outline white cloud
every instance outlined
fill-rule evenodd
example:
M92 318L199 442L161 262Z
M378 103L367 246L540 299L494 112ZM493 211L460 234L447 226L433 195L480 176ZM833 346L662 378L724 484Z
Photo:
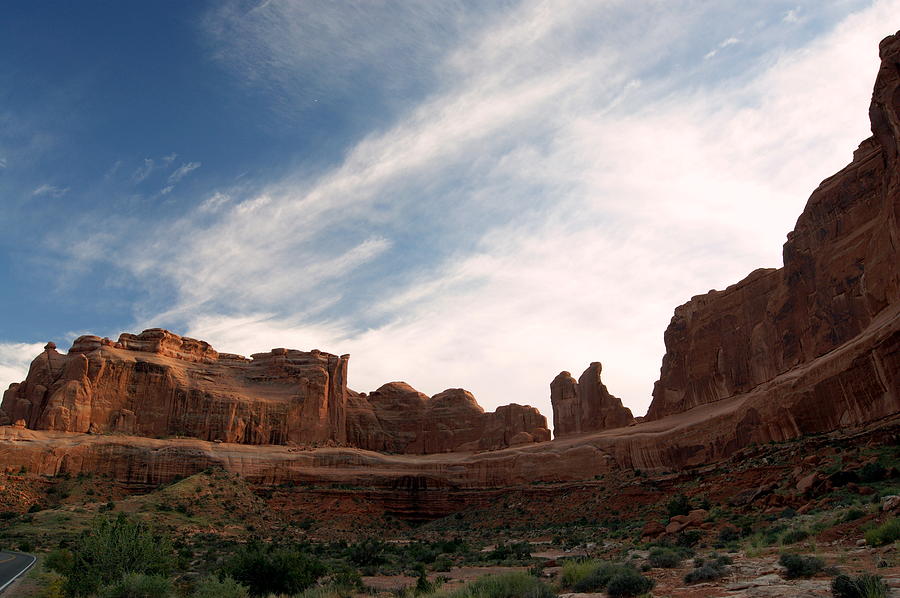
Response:
M801 22L800 11L799 6L798 8L792 9L786 12L783 17L784 22L793 24Z
M154 169L155 165L154 160L150 158L145 158L142 165L134 172L132 178L135 183L140 183L148 177Z
M201 166L201 162L189 162L183 164L168 176L168 182L173 185L177 183L193 171L197 169Z
M44 344L38 343L18 343L0 342L0 394L8 388L9 384L21 382L26 377L31 361L43 351Z
M693 295L732 284L757 267L779 265L781 244L814 186L848 161L855 144L867 135L867 103L877 66L877 45L900 2L880 1L803 48L766 53L756 71L739 70L729 79L704 80L704 60L672 72L659 62L669 49L691 37L701 18L677 5L659 4L650 16L626 2L523 3L514 14L488 21L434 66L442 84L390 126L381 127L351 148L339 166L316 177L290 176L255 190L210 196L195 213L130 240L115 258L138 277L167 281L178 289L164 311L141 313L142 324L171 326L211 342L218 350L245 353L283 346L353 354L349 380L360 391L402 378L429 394L457 385L471 389L487 408L512 401L535 404L549 415L548 383L562 368L578 373L592 360L603 361L606 384L638 413L645 410L663 351L662 334L675 307ZM285 72L309 56L297 51L284 23L291 5L272 3L273 13L256 12L252 39L235 42L240 49L287 43L277 65ZM580 23L601 23L584 47ZM738 38L726 38L718 48L736 44ZM260 42L268 24L276 33Z
M7 168L7 159L4 157L0 157L0 168Z
M67 187L63 188L48 184L43 184L32 191L32 197L47 196L57 198L64 196L70 189Z
M706 59L710 59L714 57L721 50L730 46L740 43L739 39L735 37L730 37L720 43L716 48L707 53L704 57Z
M231 201L231 197L227 194L219 192L216 192L202 202L198 209L201 212L217 212Z

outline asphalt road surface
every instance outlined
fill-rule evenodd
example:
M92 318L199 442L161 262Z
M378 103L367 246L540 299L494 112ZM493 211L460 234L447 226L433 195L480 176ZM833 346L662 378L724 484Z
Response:
M0 592L2 592L21 574L28 570L35 562L35 557L25 554L6 551L0 551Z

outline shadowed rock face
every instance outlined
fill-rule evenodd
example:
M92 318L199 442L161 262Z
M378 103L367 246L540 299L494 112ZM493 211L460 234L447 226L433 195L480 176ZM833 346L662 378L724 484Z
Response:
M789 421L803 421L816 428L853 422L898 407L897 341L889 338L896 329L900 299L900 165L897 158L900 135L900 38L891 35L880 46L882 62L869 111L873 136L861 143L848 167L822 182L811 197L784 245L782 269L759 269L734 286L695 297L677 309L665 334L666 352L647 418L655 420L732 396L741 395L810 364L851 343L865 345L844 371L833 371L832 381L796 391L811 393L805 412L785 413Z
M348 426L352 431L352 445L370 450L410 454L427 454L460 451L493 450L515 445L550 440L550 434L545 417L535 408L516 404L502 406L492 413L485 413L469 392L462 389L448 389L430 398L402 382L393 382L384 385L366 397L357 395L358 405L348 414Z
M610 394L601 379L602 365L598 362L592 362L576 382L569 372L561 372L551 383L551 401L554 419L554 435L558 438L574 434L600 431L627 426L634 423L632 412L622 404L620 399Z
M430 399L403 383L386 384L368 398L346 388L348 356L336 356L316 350L305 352L279 348L250 358L217 352L206 342L178 336L162 329L149 329L138 335L122 334L117 342L94 336L81 336L66 355L59 353L51 342L33 362L25 382L12 385L4 395L0 417L6 423L23 420L28 428L83 433L113 432L148 437L183 436L245 444L336 444L399 453L421 453L505 447L513 442L549 440L546 421L534 408L512 405L497 413L485 414L472 395L462 389L448 390Z

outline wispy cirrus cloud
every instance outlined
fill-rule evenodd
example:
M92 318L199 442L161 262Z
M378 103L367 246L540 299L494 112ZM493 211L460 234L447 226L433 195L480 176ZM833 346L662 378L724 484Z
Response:
M393 8L375 19L386 27L356 26L373 17L369 6L347 15L327 6L271 2L245 14L228 4L209 19L219 58L241 77L271 90L280 110L353 82L354 68L371 63L378 73L398 49L424 46L429 60L386 73L386 86L403 91L414 77L430 81L347 148L339 162L320 172L301 171L253 186L212 191L193 212L131 235L115 253L118 264L138 280L166 281L166 291L140 306L139 324L170 326L208 340L221 350L248 353L279 345L352 353L351 384L366 391L392 379L405 379L430 394L452 386L470 387L487 407L511 401L536 404L549 414L548 383L562 369L579 371L593 360L603 361L606 384L639 413L646 407L663 351L661 336L675 306L695 294L735 282L756 267L779 265L781 243L815 184L848 161L853 146L867 135L866 106L877 64L877 43L900 2L877 2L800 46L773 45L787 4L762 28L753 29L772 11L735 2L720 6L664 2L650 7L627 2L514 3L480 17L462 4L412 4L416 28L395 27ZM452 13L453 35L421 29L440 20ZM714 61L703 59L711 46L733 48ZM729 62L751 54L754 68L738 68ZM349 49L334 41L352 33L357 38Z
M201 162L189 162L183 164L170 174L167 180L169 184L176 184L189 174L201 166Z
M31 193L32 197L48 196L54 198L60 198L71 190L67 187L63 187L47 184L42 184L36 188Z

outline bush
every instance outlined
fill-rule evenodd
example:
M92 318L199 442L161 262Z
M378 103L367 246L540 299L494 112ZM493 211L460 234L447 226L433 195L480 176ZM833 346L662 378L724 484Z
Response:
M653 567L662 568L675 568L680 565L682 558L682 554L672 548L660 547L655 547L650 550L648 561Z
M872 546L879 546L892 543L900 539L900 518L895 517L890 520L875 528L868 530L865 534L866 543Z
M483 577L460 589L447 594L444 598L555 598L555 593L544 583L523 571L517 571L502 574Z
M888 595L888 586L880 576L871 574L863 574L854 578L847 575L838 575L832 582L831 586L833 598L886 598Z
M219 578L212 576L208 576L200 579L197 583L193 594L193 598L248 598L249 594L249 588L239 583L230 577Z
M132 573L150 576L160 575L164 577L169 574L174 564L174 553L168 539L156 535L141 521L131 519L120 513L116 518L100 517L95 520L90 531L86 532L76 541L72 551L74 558L66 582L66 593L72 596L83 596L95 592L101 587L117 583L127 574Z
M386 553L388 549L387 543L371 538L367 538L361 542L351 545L348 549L348 554L350 561L361 567L382 565L388 561Z
M684 582L689 584L704 581L709 581L719 579L727 573L727 569L723 566L719 565L715 562L703 564L695 568L684 577Z
M446 555L441 555L433 562L433 570L440 572L446 572L450 571L454 564L450 557Z
M718 538L718 542L721 544L726 544L737 541L741 539L741 534L739 530L734 527L729 526L723 528L720 532Z
M691 507L689 499L684 494L678 494L668 501L667 506L667 510L669 518L676 516L689 514Z
M859 480L864 483L872 483L880 481L887 477L887 470L877 463L869 463L860 468L858 474Z
M606 588L613 577L619 574L634 570L630 567L608 563L599 563L584 577L575 584L572 588L576 593L584 593L597 592Z
M72 571L74 564L74 556L71 551L64 549L57 549L50 552L45 559L44 566L48 570L53 571L63 576L68 576Z
M610 597L630 597L642 595L650 591L656 583L654 581L641 575L637 571L632 570L620 573L612 577L607 586L607 592Z
M119 580L102 588L98 594L98 598L174 598L172 585L168 578L160 575L146 575L138 573L128 573Z
M785 567L787 571L787 577L790 579L811 577L824 569L824 561L818 557L809 557L800 555L784 553L779 557L779 564Z
M793 529L786 532L782 535L781 540L783 544L793 544L802 541L809 537L809 533L805 530L799 529Z
M488 553L487 559L494 561L500 561L517 560L515 561L527 560L531 558L531 545L526 542L520 542L508 544L502 543L497 545L495 549Z
M256 541L239 550L236 554L226 561L222 569L222 573L249 587L251 595L262 596L270 594L292 594L300 592L314 584L325 572L325 567L317 559L307 556L294 549L266 547Z
M64 578L57 576L43 576L42 580L43 586L37 595L37 598L66 598L65 596L63 584L64 584Z
M700 530L684 530L677 535L675 544L680 547L689 548L695 547L699 542L703 534Z
M565 588L573 588L576 584L589 575L602 564L598 561L594 560L567 560L563 562L561 578L561 585Z

